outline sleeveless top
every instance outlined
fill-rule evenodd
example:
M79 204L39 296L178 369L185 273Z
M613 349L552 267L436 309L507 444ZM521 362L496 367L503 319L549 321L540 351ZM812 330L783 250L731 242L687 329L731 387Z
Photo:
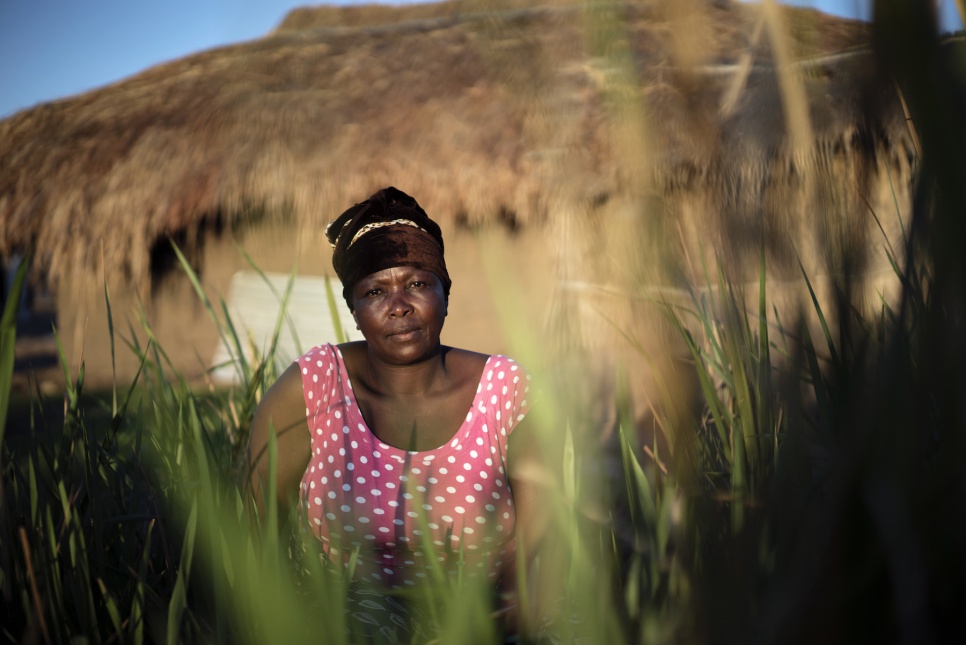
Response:
M335 345L319 345L296 360L300 367L312 455L300 487L300 498L309 522L330 558L348 565L356 550L355 578L398 588L431 578L434 572L494 578L513 558L514 507L506 469L507 438L528 410L529 377L521 366L508 357L497 355L488 357L474 399L461 426L447 443L428 451L409 451L381 442L367 426L356 401L340 350Z

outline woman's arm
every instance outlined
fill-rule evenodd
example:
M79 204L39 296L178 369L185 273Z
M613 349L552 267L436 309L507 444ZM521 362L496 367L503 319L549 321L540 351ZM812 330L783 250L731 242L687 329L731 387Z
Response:
M301 371L298 364L291 364L265 394L254 415L249 443L249 482L259 515L264 516L270 464L268 445L270 436L274 435L277 448L276 473L276 497L279 507L279 517L284 518L298 498L299 485L312 453L302 388Z

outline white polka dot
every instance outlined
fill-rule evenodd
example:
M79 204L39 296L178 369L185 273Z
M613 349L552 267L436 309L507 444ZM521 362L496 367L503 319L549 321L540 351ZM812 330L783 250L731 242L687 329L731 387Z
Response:
M354 470L355 466L353 462L349 462L347 465L347 470L352 471Z
M310 390L307 395L310 400L313 398L313 392Z
M445 502L445 498L441 496L435 496L434 499L436 502L441 503Z
M450 523L454 522L452 517L447 515L443 515L441 519L445 522Z
M471 450L470 453L471 457L475 459L476 458L478 457L478 454L476 450Z
M446 488L446 491L451 494L455 494L456 492L456 488L451 486L450 486ZM314 488L314 484L313 482L313 486Z
M493 460L489 457L485 459L485 464L488 466L492 466L493 464Z
M303 368L302 373L304 374L308 374L308 368Z
M477 516L475 519L475 520L478 524L482 524L486 523L486 519L485 518L481 516Z
M358 444L357 442L353 440L350 444L351 448L355 449L358 448Z
M364 484L366 480L365 479L364 477L357 477L357 483L362 484Z
M335 520L335 516L336 517L333 513L329 512L331 513L326 513L326 518L330 520Z
M389 471L393 470L393 466L391 464L387 463L384 466L384 468L388 471Z
M467 495L465 498L468 503L474 503L475 501L475 497L472 495Z
M490 400L491 404L496 404L498 399L496 395L493 395Z
M428 511L432 510L433 507L431 505L427 504L423 504L422 507L424 510Z
M360 504L365 504L366 501L364 497L358 496L355 501Z
M456 462L456 460L455 456L450 455L447 459L448 462L452 464Z
M481 484L477 483L478 484L474 484L474 489L478 491L478 492L483 490L483 488Z
M460 506L456 506L455 508L456 512L460 513L461 514L465 513L465 509L464 508Z
M337 410L334 413L334 417L337 419L341 418L341 411Z
M427 525L429 529L437 530L439 529L439 525L435 523L428 523Z
M404 499L413 499L413 495L409 493L404 493L403 496Z
M444 474L442 475L448 474L448 469L445 467L440 467L439 470L440 474Z
M412 473L417 474L421 474L421 470L417 468L413 467L411 470Z
M374 510L373 508L373 513L377 515L382 515L386 512L382 509L380 508L375 508Z
M415 518L419 516L418 515L415 511L408 511L407 514L410 518L411 517ZM396 521L401 523L401 521L397 520Z
M480 477L483 479L487 479L488 477L488 473L487 475L486 471L480 471Z
M314 503L317 505L321 505L322 503L322 499L319 497L315 497L314 499ZM330 493L330 494L334 496L334 493Z
M391 482L386 482L385 486L386 486L387 489L393 489L395 488L395 484Z
M456 481L460 483L462 483L465 481L465 477L463 475L459 475L456 477Z
M344 512L348 512L352 509L347 505L343 505L339 508Z
M467 423L471 421L472 417L472 411L471 411L467 414L466 419L466 421Z
M351 485L347 483L345 484L343 484L342 489L347 492L351 490Z
M469 534L473 534L475 530L470 527L464 527L463 532Z
M341 470L336 469L334 473L334 477L338 478L342 475Z
M358 520L361 523L365 524L370 522L369 518L367 517L359 517Z
M349 532L353 532L355 531L355 527L351 525L345 525L343 528L344 531Z
M333 441L337 441L338 439L338 437L336 433L332 433L331 438Z
M486 504L485 507L486 510L492 512L496 509L495 508L492 504Z
M438 482L437 478L433 477L429 477L428 480L429 483L434 484L438 483Z

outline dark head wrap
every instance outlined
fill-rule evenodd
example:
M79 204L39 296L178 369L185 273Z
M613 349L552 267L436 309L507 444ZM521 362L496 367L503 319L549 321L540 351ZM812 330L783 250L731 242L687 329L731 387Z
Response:
M343 296L352 310L351 289L358 280L373 273L397 266L411 266L434 273L442 282L445 295L449 295L451 283L443 257L444 245L440 229L412 197L393 187L388 187L375 193L367 200L348 209L326 227L325 235L333 248L333 266L343 285Z

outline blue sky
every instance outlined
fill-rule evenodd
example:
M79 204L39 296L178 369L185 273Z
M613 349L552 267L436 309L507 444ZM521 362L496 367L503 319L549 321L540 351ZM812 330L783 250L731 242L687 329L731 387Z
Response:
M291 7L313 4L304 0L165 0L161 2L147 2L143 0L0 0L0 119L37 103L75 94L124 78L155 64L221 45L258 38L276 26ZM871 0L787 0L793 4L808 6L839 15L868 18ZM942 0L948 27L958 28L958 19L952 0ZM342 4L354 0L339 0L331 4Z

